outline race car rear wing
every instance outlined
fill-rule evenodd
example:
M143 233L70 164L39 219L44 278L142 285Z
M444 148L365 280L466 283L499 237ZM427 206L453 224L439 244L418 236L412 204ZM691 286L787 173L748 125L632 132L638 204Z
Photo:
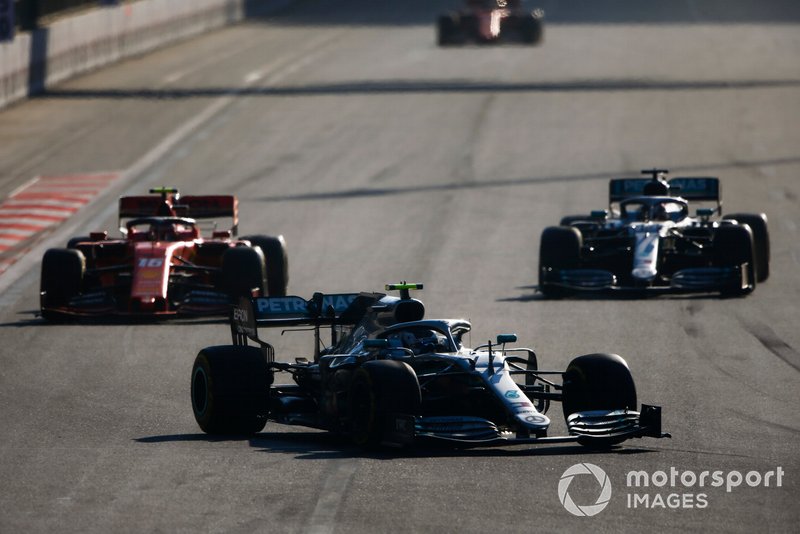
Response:
M407 298L399 298L379 293L353 293L331 294L316 293L309 301L297 296L241 298L232 308L230 318L231 332L234 345L247 345L248 338L271 352L271 347L258 337L258 327L312 327L315 333L317 352L320 345L320 328L339 325L354 326L362 321L369 312L369 322L373 325L387 325L402 322L421 320L424 315L424 305L419 300ZM332 329L332 345L338 341L335 334L335 329Z
M667 180L671 196L678 196L691 201L711 201L716 202L721 212L721 189L719 178L707 176L698 177L678 177ZM644 195L645 185L653 180L647 178L616 178L609 181L609 204L630 198Z
M704 201L712 201L721 203L721 189L719 179L715 177L677 177L669 180L670 191L687 200Z
M211 219L228 217L232 219L232 234L235 235L238 227L238 199L231 195L213 195L170 197L165 199L160 196L150 195L148 196L125 196L119 198L119 219L121 228L123 219L156 216L177 216L195 219Z
M609 203L618 202L625 199L633 197L644 195L644 186L652 180L645 178L615 178L610 180L609 185Z

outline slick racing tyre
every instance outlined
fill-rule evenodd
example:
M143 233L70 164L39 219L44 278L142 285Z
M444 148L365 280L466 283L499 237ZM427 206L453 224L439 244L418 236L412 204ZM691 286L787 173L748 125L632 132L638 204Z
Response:
M267 290L267 296L286 296L288 288L289 275L288 256L284 237L281 235L275 237L259 235L243 237L244 240L250 241L252 245L261 248L266 262Z
M565 419L571 414L584 411L629 409L634 411L637 407L637 397L634 381L627 364L619 355L597 353L577 357L572 360L564 373L562 406Z
M251 435L260 431L264 428L269 407L269 387L271 383L271 376L261 350L255 346L212 346L202 349L197 356L193 366L191 378L191 397L193 413L198 424L204 432L214 435Z
M68 306L71 299L80 294L86 267L85 257L79 250L71 249L50 249L45 252L42 262L40 286L40 301L42 317L49 320L57 320L60 315L52 308L64 307Z
M740 224L745 224L749 226L752 232L754 245L756 279L759 283L767 280L769 276L770 250L770 241L767 217L765 214L739 214L730 214L724 217L725 220L735 220Z
M559 224L561 226L571 226L574 222L583 221L587 221L591 220L591 215L569 215L561 218Z
M522 41L529 44L539 44L543 39L543 12L540 10L535 10L526 16L521 17L519 25L521 37Z
M374 360L366 362L354 372L349 389L348 401L350 429L353 442L358 446L370 449L378 446L383 439L392 414L417 415L421 405L421 396L418 379L412 368L404 362L393 360Z
M437 21L437 44L440 46L447 46L461 44L463 41L463 37L460 25L459 15L452 13L451 14L441 15Z
M255 247L238 246L229 249L224 252L222 260L222 269L223 287L232 302L237 302L240 297L248 297L252 295L253 290L260 290L262 295L267 290L265 260L261 248Z
M67 246L68 249L76 249L78 244L82 242L89 242L93 241L90 236L77 236L69 239Z
M716 266L723 267L740 268L744 270L744 276L735 280L728 286L721 290L722 296L728 297L743 296L753 291L756 285L756 270L753 234L751 228L747 225L720 226L716 231L713 242L714 260Z
M574 269L579 267L582 242L582 236L578 228L563 226L549 227L544 230L540 241L539 264L539 289L546 297L555 298L561 297L566 293L565 288L555 285L558 281L559 271L563 269Z

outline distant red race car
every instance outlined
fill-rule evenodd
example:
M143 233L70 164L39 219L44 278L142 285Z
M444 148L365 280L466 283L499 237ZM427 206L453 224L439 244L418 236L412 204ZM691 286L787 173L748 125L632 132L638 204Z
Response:
M437 37L439 46L449 46L470 43L506 43L510 42L532 44L540 43L543 38L543 28L544 12L539 8L529 11L522 8L520 0L466 0L465 7L460 11L441 15L438 20Z
M50 321L70 316L102 316L106 315L155 316L227 314L232 302L243 296L284 296L288 283L288 261L283 236L249 236L236 238L238 226L238 199L228 195L200 196L181 196L175 188L150 189L151 195L121 197L119 201L120 239L109 239L106 231L92 233L88 236L71 238L66 248L48 249L42 260L40 295L41 316ZM229 218L233 220L230 229L218 230L210 219ZM201 238L200 219L210 229L211 237Z

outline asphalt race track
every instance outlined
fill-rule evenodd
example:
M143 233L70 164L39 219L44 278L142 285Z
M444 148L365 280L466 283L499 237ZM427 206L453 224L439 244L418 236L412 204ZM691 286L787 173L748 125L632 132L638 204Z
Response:
M92 73L0 112L0 200L34 176L120 171L115 185L52 232L0 278L0 532L448 532L619 531L790 532L800 522L800 275L800 7L795 1L543 1L548 16L543 46L439 49L434 44L434 18L455 1L303 0L268 19L260 18ZM272 424L251 440L210 439L194 424L189 397L189 373L198 348L230 341L228 327L221 321L182 321L160 324L47 324L37 317L40 254L89 229L114 229L116 196L171 184L188 194L236 193L241 201L241 233L283 233L290 249L290 293L380 290L386 282L424 281L428 316L465 317L473 322L472 345L504 332L517 332L522 344L536 348L542 366L562 370L572 356L611 351L626 357L635 376L640 401L662 405L671 440L634 440L611 452L595 453L577 446L519 447L464 451L435 448L367 454L326 433ZM767 212L772 240L771 278L747 298L681 297L640 300L605 298L542 301L535 288L540 231L564 215L606 207L607 179L662 165L680 174L719 175L726 212ZM559 503L558 482L568 466L589 462L605 470L614 489L607 507L594 517L574 517ZM282 360L311 354L309 333L277 333L271 338ZM568 491L577 504L594 504L601 489L591 476L576 477ZM645 471L663 486L629 487L628 472ZM714 470L725 480L720 488L711 485ZM559 406L550 411L560 432Z

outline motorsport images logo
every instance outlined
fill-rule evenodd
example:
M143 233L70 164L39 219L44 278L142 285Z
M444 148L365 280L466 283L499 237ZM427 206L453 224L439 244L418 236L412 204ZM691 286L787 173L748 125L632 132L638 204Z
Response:
M780 466L764 472L755 470L744 472L736 470L729 471L715 470L680 470L674 467L655 471L651 473L643 470L628 472L626 478L626 503L628 509L704 509L709 507L711 502L709 488L731 494L735 489L746 486L752 488L779 488L783 486L784 469ZM589 517L599 514L608 506L612 495L611 481L603 469L591 463L578 463L566 469L559 480L558 489L558 497L563 507L571 514L580 517ZM591 476L600 488L600 493L593 504L576 504L569 491L574 478L580 476L589 477L589 485L593 486ZM584 480L573 487L573 493L587 499L586 485Z
M605 471L596 465L589 463L579 463L567 468L561 477L558 486L558 496L561 503L567 511L576 516L582 517L586 516L591 517L601 512L608 504L611 498L612 490L611 482ZM593 475L601 489L600 494L594 504L586 505L578 505L574 502L569 493L569 487L572 482L574 477L580 475Z

